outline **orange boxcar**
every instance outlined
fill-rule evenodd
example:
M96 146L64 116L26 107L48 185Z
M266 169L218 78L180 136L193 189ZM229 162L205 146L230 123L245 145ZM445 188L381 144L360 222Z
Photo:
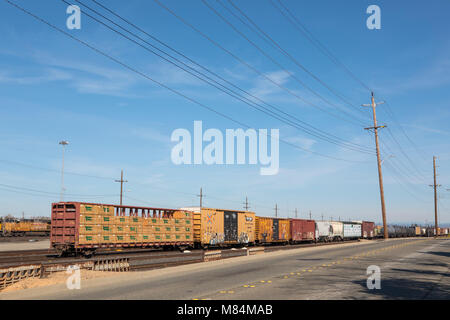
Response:
M290 220L283 218L260 217L256 217L256 241L259 243L271 243L288 242L291 237L290 226Z

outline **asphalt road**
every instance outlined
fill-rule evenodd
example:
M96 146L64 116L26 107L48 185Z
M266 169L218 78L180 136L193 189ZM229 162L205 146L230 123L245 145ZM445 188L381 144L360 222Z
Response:
M450 250L450 239L393 239L386 241L371 241L312 248L304 248L210 262L142 272L135 272L109 278L87 280L82 283L80 290L69 290L62 284L49 287L29 289L13 292L0 294L0 299L231 299L235 300L258 299L444 299L450 299L450 281L449 272ZM367 289L367 268L373 265L380 267L381 289Z

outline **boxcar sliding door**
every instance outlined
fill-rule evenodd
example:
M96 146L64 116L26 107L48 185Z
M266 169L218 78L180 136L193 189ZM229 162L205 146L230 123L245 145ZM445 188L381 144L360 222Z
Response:
M237 243L238 237L238 217L236 212L226 211L224 213L224 241L236 241Z

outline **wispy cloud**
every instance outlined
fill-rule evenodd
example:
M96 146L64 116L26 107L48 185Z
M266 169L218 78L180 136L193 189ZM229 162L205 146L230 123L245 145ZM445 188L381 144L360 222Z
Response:
M156 130L149 128L135 128L131 130L131 134L136 137L149 141L161 142L162 143L170 144L170 137Z
M400 78L390 81L389 86L379 87L379 90L386 94L393 94L406 93L415 90L421 90L441 87L450 84L450 59L446 56L434 60L430 65L423 67L421 71L413 74L408 77Z
M266 79L261 77L259 77L256 81L254 85L250 90L250 93L260 98L263 98L271 95L275 93L279 93L282 89L277 86ZM289 74L281 70L277 70L279 71L274 71L266 74L266 76L272 80L279 85L283 85L287 82L289 78Z
M403 124L404 127L408 127L416 129L427 132L435 133L440 134L450 135L450 131L443 130L432 128L427 127L423 126L408 124Z
M300 146L305 149L309 150L313 149L312 148L317 142L316 140L303 137L299 136L295 136L291 137L287 137L283 139L289 142Z
M21 75L17 73L10 71L0 71L0 82L4 83L25 85L29 85L42 83L56 81L68 80L72 79L72 75L70 73L54 68L49 68L42 70L41 74L32 76L30 75Z

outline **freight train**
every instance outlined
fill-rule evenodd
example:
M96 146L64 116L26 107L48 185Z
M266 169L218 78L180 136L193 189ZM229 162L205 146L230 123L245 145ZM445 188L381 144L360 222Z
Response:
M51 228L50 223L38 221L15 221L11 222L4 222L0 223L0 237L9 237L28 236L26 235L35 236L49 236Z
M375 226L374 222L364 221L320 221L301 219L264 217L256 216L254 212L247 211L193 207L175 209L129 206L76 202L60 202L52 204L50 244L62 256L70 253L90 256L99 248L127 248L131 247L154 248L199 248L245 246L257 245L292 244L304 242L323 242L362 239L372 239L382 236L383 230ZM389 235L393 237L403 236L413 236L417 234L404 227L390 226Z

